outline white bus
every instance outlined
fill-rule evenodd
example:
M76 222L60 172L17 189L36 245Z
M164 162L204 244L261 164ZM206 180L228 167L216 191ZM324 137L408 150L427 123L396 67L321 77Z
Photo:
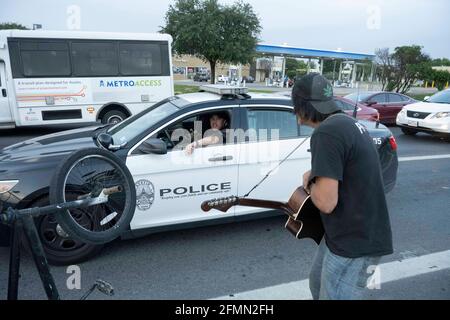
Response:
M18 126L35 126L86 123L95 122L116 123L144 109L165 98L174 95L171 50L172 39L170 35L159 34L109 33L90 32L2 30L0 36L0 128L12 128Z

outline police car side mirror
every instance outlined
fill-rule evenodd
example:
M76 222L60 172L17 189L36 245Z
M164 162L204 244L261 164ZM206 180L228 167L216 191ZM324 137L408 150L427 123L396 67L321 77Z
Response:
M152 138L145 140L139 147L138 150L139 150L141 154L153 154L164 155L168 153L166 143L160 139Z

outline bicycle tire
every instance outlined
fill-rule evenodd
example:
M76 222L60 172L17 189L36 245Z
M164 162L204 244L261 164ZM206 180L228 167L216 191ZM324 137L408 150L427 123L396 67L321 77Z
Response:
M136 191L132 176L122 160L109 151L97 148L89 148L76 151L69 155L57 168L50 186L50 200L52 204L66 203L66 194L76 192L81 195L89 194L102 189L120 185L121 190L118 194L109 195L107 204L97 205L83 209L88 213L91 219L102 219L104 230L89 230L77 222L75 213L71 214L70 210L63 211L54 215L56 219L64 231L74 238L87 243L96 245L108 243L119 237L129 226L134 214L136 199ZM111 211L107 218L104 217L104 210Z

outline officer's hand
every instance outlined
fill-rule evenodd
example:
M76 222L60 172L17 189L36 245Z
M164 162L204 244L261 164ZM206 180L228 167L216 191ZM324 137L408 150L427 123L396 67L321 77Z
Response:
M188 155L190 155L194 152L195 146L195 145L196 144L192 143L188 145L187 145L185 149L185 153Z

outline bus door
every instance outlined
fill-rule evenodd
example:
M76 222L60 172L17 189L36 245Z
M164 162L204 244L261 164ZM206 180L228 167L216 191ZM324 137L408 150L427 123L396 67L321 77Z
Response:
M9 101L9 94L7 89L6 76L6 72L5 65L3 61L0 61L0 126L2 126L2 124L11 124L13 121L10 108Z

